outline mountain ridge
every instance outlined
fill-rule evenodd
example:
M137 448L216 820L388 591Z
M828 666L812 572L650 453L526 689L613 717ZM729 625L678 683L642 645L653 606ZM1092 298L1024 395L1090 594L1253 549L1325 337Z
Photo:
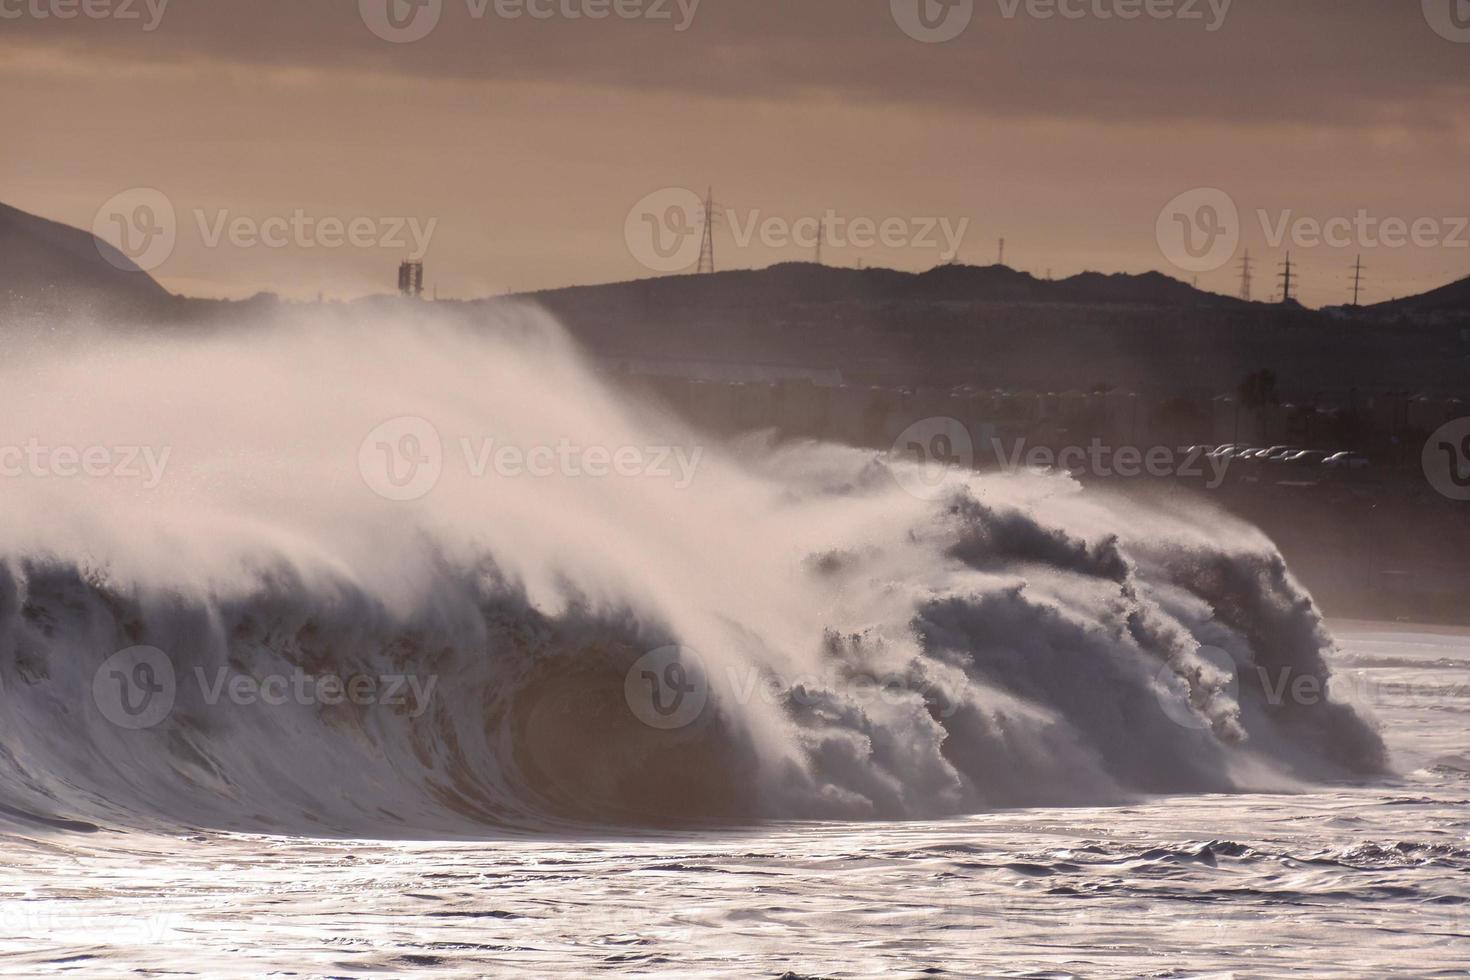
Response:
M54 221L0 202L0 296L15 305L43 307L120 306L130 310L169 302L174 296L126 256L90 232Z

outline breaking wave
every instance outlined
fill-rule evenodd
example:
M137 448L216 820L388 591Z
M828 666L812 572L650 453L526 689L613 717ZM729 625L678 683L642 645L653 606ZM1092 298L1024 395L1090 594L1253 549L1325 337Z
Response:
M1150 794L1224 792L1358 778L1386 766L1381 740L1347 705L1270 697L1270 677L1327 678L1331 641L1312 603L1263 535L1211 510L1138 503L1081 488L1065 476L942 472L852 447L755 439L717 447L598 375L543 313L516 307L489 323L465 324L426 312L312 314L233 334L19 341L0 372L9 469L0 484L0 811L68 827L158 825L386 836L465 834L562 822L638 825L779 818L893 819L943 816L997 807L1122 801Z

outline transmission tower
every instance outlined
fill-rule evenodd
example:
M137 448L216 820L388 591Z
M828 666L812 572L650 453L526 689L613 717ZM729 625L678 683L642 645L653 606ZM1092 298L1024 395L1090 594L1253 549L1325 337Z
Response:
M421 298L423 290L423 261L405 260L399 265L398 282L399 291L402 296L416 299Z
M704 212L703 231L697 269L697 274L712 274L715 270L714 241L713 242L714 206L712 188L707 188L707 194L704 204Z
M999 239L998 254L998 259L997 264L1003 266L1005 263L1005 251L1006 241L1003 237Z
M1362 282L1362 274L1364 270L1361 260L1361 255L1358 255L1354 267L1353 300L1352 305L1356 307L1360 306L1360 301Z
M819 220L815 245L815 254L814 258L815 262L819 266L823 264L823 244L825 236L825 218Z
M1241 285L1240 298L1246 301L1252 301L1253 267L1248 248L1244 255L1241 265Z
M1291 255L1288 251L1280 278L1283 284L1282 300L1281 301L1283 305L1291 302L1292 297L1291 293L1292 285L1294 280L1293 276Z

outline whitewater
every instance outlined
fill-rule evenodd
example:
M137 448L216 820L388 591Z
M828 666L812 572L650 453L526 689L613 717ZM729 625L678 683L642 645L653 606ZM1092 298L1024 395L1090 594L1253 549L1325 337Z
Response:
M723 976L942 974L1032 976L1279 975L1295 962L1350 975L1454 975L1469 968L1470 764L1464 747L1470 643L1461 635L1362 625L1332 630L1263 534L1205 505L1129 500L1047 472L982 474L889 453L760 435L716 441L598 370L544 312L507 304L487 320L405 308L305 308L244 328L205 331L13 330L0 375L0 754L0 832L5 833L0 969L17 974L369 975L605 972Z

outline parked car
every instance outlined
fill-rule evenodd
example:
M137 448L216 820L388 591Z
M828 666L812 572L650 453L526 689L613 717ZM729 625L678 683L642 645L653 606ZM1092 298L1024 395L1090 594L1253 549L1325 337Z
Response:
M1287 455L1282 462L1302 466L1317 466L1334 454L1327 451L1309 450L1302 450Z
M1258 454L1256 458L1266 461L1273 462L1278 462L1283 460L1288 456L1298 452L1303 451L1301 447L1278 445L1270 448Z
M1370 463L1368 458L1358 453L1345 451L1336 453L1324 460L1323 465L1327 467L1345 469L1360 469L1368 467Z

